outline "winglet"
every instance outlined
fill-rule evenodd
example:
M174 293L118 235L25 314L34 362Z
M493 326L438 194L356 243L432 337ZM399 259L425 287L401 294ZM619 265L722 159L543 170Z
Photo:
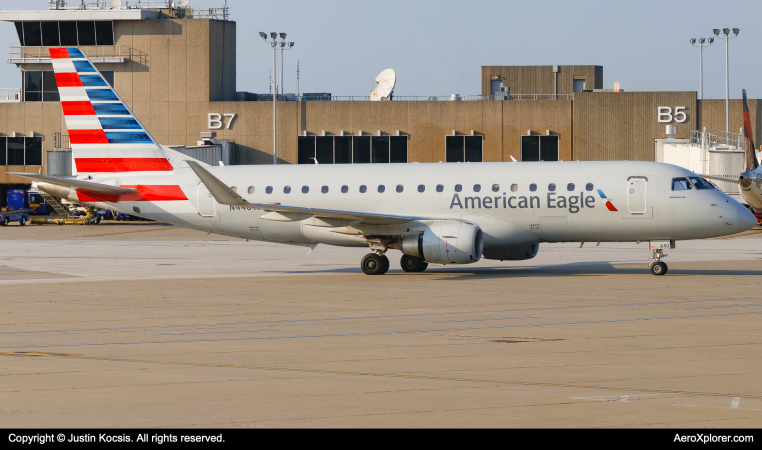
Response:
M213 175L206 170L195 161L188 160L184 160L196 174L200 180L206 187L219 204L238 206L249 206L250 204L237 193L226 185Z

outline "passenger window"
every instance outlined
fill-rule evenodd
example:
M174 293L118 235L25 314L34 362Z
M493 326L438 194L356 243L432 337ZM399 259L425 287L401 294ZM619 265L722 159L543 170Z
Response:
M305 194L309 192L309 187L307 186L303 186L302 189L302 193L306 193Z
M329 192L329 190L328 186L322 186L321 190L322 194L323 192L324 194Z
M474 192L480 192L481 188L482 187L478 184L475 184L473 187Z
M285 188L284 186L284 193L288 194L289 193L291 192L291 188L290 186L286 186Z
M444 188L443 185L440 184L436 186L436 192L443 192Z
M707 181L700 177L689 177L689 178L692 182L695 188L699 190L706 189L714 189L714 187L709 183Z
M511 187L511 191L513 192L517 192L518 190L518 185L516 184L512 184Z
M549 184L548 189L550 192L554 192L556 189L556 185L554 183L550 183L552 184Z
M255 192L255 187L253 186L249 186L247 192L250 194L254 194Z
M402 193L404 189L403 185L397 185L396 188L396 192L401 193Z
M385 186L383 185L379 185L378 188L378 192L381 193L385 192Z
M461 192L462 190L462 185L458 184L456 184L455 187L455 192Z
M675 191L683 190L687 190L691 189L691 185L690 184L686 178L673 178L672 186L672 190Z
M345 185L341 187L341 192L344 193L348 193L348 187L349 186Z
M535 191L537 190L537 185L533 183L534 184L530 184L530 191L534 192Z
M574 191L575 189L575 185L574 183L570 183L568 184L567 185L567 191Z
M273 191L273 187L271 186L267 186L266 188L266 192L267 194L271 194Z
M587 183L586 186L586 191L591 191L595 188L594 187L592 183Z
M237 188L236 186L232 186L231 189L235 192L237 192Z
M360 193L365 193L367 191L367 187L365 185L361 185L359 189Z
M419 192L423 193L425 190L425 186L423 185L419 185L418 188L418 192Z
M492 187L492 191L494 192L498 192L500 188L499 184L493 184Z

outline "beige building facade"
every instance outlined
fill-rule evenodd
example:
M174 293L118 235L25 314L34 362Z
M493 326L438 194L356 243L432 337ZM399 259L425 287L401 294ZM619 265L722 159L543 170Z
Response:
M724 128L724 100L697 100L695 91L673 92L595 92L603 86L602 66L484 66L481 70L481 95L459 101L278 101L278 162L291 164L299 161L298 139L307 136L406 136L408 162L447 162L448 136L481 136L481 161L521 161L528 136L555 136L559 160L654 160L654 139L664 138L666 124L676 124L677 138L689 138L692 130ZM52 70L44 34L57 21L61 46L66 22L77 22L84 29L88 21L112 22L113 45L78 45L102 72L113 72L114 88L156 139L163 145L195 145L202 132L214 131L218 140L235 142L235 164L272 164L272 104L268 101L236 101L236 23L226 17L181 17L173 10L56 10L52 11L0 11L0 20L19 29L19 42L9 42L9 62L18 65L22 87L17 97L0 100L0 139L23 136L42 139L42 164L26 165L11 157L0 168L0 190L27 183L7 172L46 172L45 151L65 146L67 132L61 108L44 75ZM762 135L762 102L750 101L754 136ZM741 125L741 100L732 100L729 130L737 133ZM42 99L37 101L25 81L34 79L26 73L42 72ZM513 99L495 100L494 87L508 86ZM42 41L36 41L36 23L40 24ZM671 121L658 114L669 107Z

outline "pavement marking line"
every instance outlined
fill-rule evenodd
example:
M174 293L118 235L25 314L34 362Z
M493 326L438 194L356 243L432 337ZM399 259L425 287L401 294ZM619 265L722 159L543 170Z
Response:
M148 326L138 327L123 327L68 329L0 332L0 335L51 333L81 332L90 331L110 331L129 330L175 328L224 326L262 324L335 321L394 318L468 314L483 314L509 312L538 311L546 311L572 309L658 305L704 302L714 302L762 299L762 297L747 297L745 298L732 298L685 300L657 302L646 302L615 304L591 305L578 305L542 308L532 308L497 310L458 311L430 313L400 314L392 315L356 316L333 317L309 319L291 319L262 321L209 323L182 325ZM683 308L678 310L689 309Z
M175 229L179 227L173 226L169 227L153 228L150 229L125 231L109 233L102 234L88 235L81 236L81 238L94 237L114 235L132 233L144 232L153 231L157 231Z
M373 377L384 378L395 378L478 383L486 383L521 386L551 387L638 392L666 394L677 394L698 396L725 397L741 398L762 399L762 395L719 393L713 392L683 391L656 389L567 384L559 383L548 383L502 380L445 377L437 376L412 375L389 373L358 372L292 368L219 364L179 362L100 357L91 357L79 355L58 353L28 352L0 352L0 356L31 357L49 357L101 361L168 365L198 367L238 369L284 372Z
M300 339L309 338L347 337L360 336L389 335L415 334L421 333L495 329L554 326L565 325L580 325L614 323L646 321L655 321L679 319L686 319L751 315L762 315L762 311L758 312L734 313L685 316L678 316L643 318L600 320L527 324L471 327L447 328L369 332L302 335L224 338L157 341L94 342L61 344L41 344L0 346L1 349L41 348L62 347L121 345L132 345L207 342L228 341L259 340Z
M740 397L734 397L731 403L731 404L730 408L734 409L738 409L740 401Z

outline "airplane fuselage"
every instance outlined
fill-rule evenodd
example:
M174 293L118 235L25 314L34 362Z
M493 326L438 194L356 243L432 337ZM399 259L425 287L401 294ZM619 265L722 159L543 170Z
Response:
M672 190L672 179L694 175L681 167L650 162L526 162L519 163L232 166L207 168L210 172L251 203L275 203L294 206L465 221L478 225L484 231L484 249L528 243L579 241L597 242L664 239L675 240L698 239L732 234L749 228L748 213L738 202L718 190ZM299 245L321 243L350 246L368 246L364 237L340 232L351 226L351 221L318 224L314 219L218 204L191 170L183 168L164 173L119 173L119 183L123 186L135 185L131 178L139 178L141 184L178 185L188 200L100 202L99 206L200 230L242 238ZM415 223L395 227L403 236L408 228L417 228ZM394 231L387 226L380 234L391 235ZM105 174L92 180L113 178Z

